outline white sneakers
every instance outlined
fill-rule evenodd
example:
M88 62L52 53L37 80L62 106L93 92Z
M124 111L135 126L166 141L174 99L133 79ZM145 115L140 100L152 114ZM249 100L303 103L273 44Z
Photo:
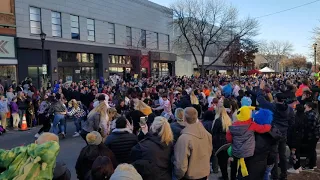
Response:
M298 173L302 172L302 167L301 167L297 169L291 168L286 171L289 173L296 174L300 174Z
M75 132L75 135L74 133L73 137L77 137L81 135L77 132Z

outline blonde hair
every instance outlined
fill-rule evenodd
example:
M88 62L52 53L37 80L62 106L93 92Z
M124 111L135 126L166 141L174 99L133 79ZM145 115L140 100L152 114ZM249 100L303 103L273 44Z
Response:
M135 101L134 105L134 109L137 110L141 111L142 110L148 108L149 108L151 107L147 105L147 104L140 100L136 100L138 101Z
M171 129L170 124L169 124L167 119L161 116L156 116L151 126L152 133L153 132L159 132L158 135L160 138L161 136L161 142L167 144L165 145L169 145L173 140L173 134Z
M196 96L192 90L190 97L191 103L191 104L198 105L199 105L199 101L197 97Z
M107 108L107 113L110 120L113 120L114 118L117 114L117 110L114 108L109 108L108 110Z
M88 115L88 119L96 113L100 113L100 118L102 119L106 119L107 115L107 112L108 108L106 104L107 103L99 103L99 105L94 108L94 109L90 111Z
M73 99L69 101L68 105L73 105L71 106L75 108L73 109L77 109L79 107L79 103L74 99Z
M230 130L229 129L229 126L233 125L232 124L232 123L231 119L227 113L226 109L222 106L218 106L215 111L216 111L215 120L218 120L216 119L221 118L223 130L226 131Z

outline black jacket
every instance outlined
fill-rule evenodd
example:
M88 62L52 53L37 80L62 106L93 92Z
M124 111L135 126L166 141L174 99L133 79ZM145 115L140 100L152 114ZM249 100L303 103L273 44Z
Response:
M117 129L115 129L107 138L105 142L105 146L106 144L111 150L114 154L116 158L119 163L131 163L132 161L130 157L130 153L133 146L134 146L138 143L138 139L136 135L133 134L126 131L117 131Z
M150 161L155 164L153 165L154 169L152 170L154 174L154 180L166 180L171 179L172 172L171 171L171 156L172 148L173 148L172 144L166 145L167 144L161 142L161 138L156 134L149 134L148 132L145 139L141 141L135 146L133 147L131 152L131 156L134 161L142 160L146 160Z
M304 123L308 120L305 118L307 118L303 111L300 113L295 115L295 120L293 125L289 127L288 131L287 140L287 144L288 144L290 148L296 148L301 147L302 140L304 135Z
M56 167L55 165L53 176L53 180L70 180L71 178L71 173L69 169L68 169L66 164L61 162L56 162Z
M190 101L190 96L186 95L184 96L182 96L180 100L176 105L177 108L182 108L184 109L188 107L192 107L191 100Z
M294 113L293 109L286 104L271 103L267 101L263 95L261 90L258 90L257 95L257 100L261 108L268 109L273 112L273 115L272 128L277 128L281 133L283 138L285 138L287 137L287 133L288 127L292 125L294 122Z
M140 121L140 117L143 117L147 115L144 115L141 111L135 110L132 111L126 115L126 117L130 122L133 126L133 134L136 134L140 127L139 123Z
M177 122L174 122L170 124L172 132L173 132L174 140L174 142L176 142L180 136L181 135L181 131L186 127L182 125Z
M81 151L76 163L75 170L76 168L77 178L80 180L81 180L85 179L87 172L90 171L93 163L96 159L97 157L101 156L105 156L109 157L114 167L115 168L116 168L118 164L114 154L113 153L110 149L103 144L99 144L101 145L89 145L83 148Z
M221 117L217 119L216 118L215 123L212 129L212 142L213 148L215 151L219 149L219 148L225 144L227 144L226 135L226 131L224 130L223 129Z

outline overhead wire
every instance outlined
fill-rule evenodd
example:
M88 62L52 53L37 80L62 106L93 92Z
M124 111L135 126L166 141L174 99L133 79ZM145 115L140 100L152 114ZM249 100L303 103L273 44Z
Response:
M272 13L260 16L255 18L256 19L262 18L270 16L281 13L289 11L295 9L305 6L315 3L320 1L320 0L317 0L307 3L301 5L286 9Z

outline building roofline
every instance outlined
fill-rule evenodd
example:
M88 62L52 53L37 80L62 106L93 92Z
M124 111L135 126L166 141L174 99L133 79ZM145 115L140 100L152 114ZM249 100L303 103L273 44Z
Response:
M148 0L128 0L142 5L143 5L147 7L154 8L152 9L158 10L165 13L172 15L173 14L172 9L169 8L165 6L163 6L159 4L152 2Z

